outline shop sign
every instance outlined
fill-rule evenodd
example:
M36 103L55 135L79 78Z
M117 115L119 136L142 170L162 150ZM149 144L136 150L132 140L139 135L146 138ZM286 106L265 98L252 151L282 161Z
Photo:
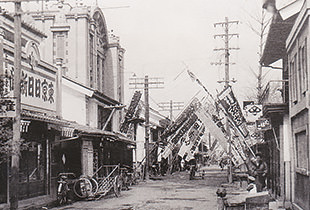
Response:
M257 130L264 131L272 129L270 121L268 118L261 118L256 121L256 126Z
M44 75L40 72L41 73L36 73L38 71L34 71L35 73L29 71L22 70L21 79L21 103L27 105L55 111L56 109L56 84L54 78L49 78ZM6 95L11 96L13 95L13 77L14 71L6 71L5 78L5 83L4 88L6 91ZM8 64L9 68L7 69L14 69L13 65Z
M4 118L8 117L12 118L16 117L16 99L12 98L1 98L0 101L0 118Z
M223 90L218 96L219 101L227 115L229 119L232 123L238 130L242 135L243 137L247 137L248 135L248 131L246 127L246 121L242 113L242 111L237 100L234 95L230 86L229 87Z
M244 110L244 114L245 118L247 121L248 122L254 122L262 116L262 105L256 104L252 104L245 106L243 110Z

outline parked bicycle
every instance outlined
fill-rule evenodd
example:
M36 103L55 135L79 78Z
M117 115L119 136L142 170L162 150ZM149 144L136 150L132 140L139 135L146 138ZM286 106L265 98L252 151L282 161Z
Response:
M75 178L76 177L74 173L59 173L58 178L57 196L57 201L59 205L63 205L69 202L70 201L72 201L72 193L69 185L72 184L68 182L69 175L71 178Z

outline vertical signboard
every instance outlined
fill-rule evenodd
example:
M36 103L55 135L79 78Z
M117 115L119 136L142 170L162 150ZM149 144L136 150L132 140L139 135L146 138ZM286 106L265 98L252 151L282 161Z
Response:
M12 118L16 116L16 99L12 98L0 98L0 118L5 118L7 117Z

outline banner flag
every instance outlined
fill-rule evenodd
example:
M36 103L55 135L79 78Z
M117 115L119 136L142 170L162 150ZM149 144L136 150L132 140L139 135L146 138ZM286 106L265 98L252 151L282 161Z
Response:
M238 130L243 137L245 138L247 137L249 132L248 131L246 126L246 122L241 109L238 102L235 97L232 91L231 86L225 88L218 96L219 101L227 115L229 119L232 123Z
M201 121L201 120L198 119L187 133L185 137L185 139L181 146L181 147L178 153L179 156L184 157L185 154L189 152L195 141L195 139L197 139L201 129L204 127Z
M224 134L220 127L217 126L213 120L211 115L204 109L201 108L196 111L196 114L198 117L204 124L211 134L213 136L217 139L220 145L221 145L225 152L227 151L227 139Z
M165 139L170 136L174 134L189 118L200 106L200 103L198 99L196 98L194 98L190 103L181 113L174 122L167 127L162 133L161 135L161 139Z
M134 118L134 115L137 107L141 98L142 94L140 91L135 91L134 95L133 96L129 106L125 115L124 121L122 123L120 127L120 132L125 133L127 133L129 128L130 122L130 120Z
M194 73L188 70L187 71L188 75L189 75L192 80L192 81L196 81L205 91L207 94L213 98L209 91L207 89L202 83L195 75Z
M194 141L193 141L189 150L187 153L186 159L184 160L188 161L194 158L195 152L197 152L198 147L202 140L202 138L205 132L205 126L203 125L199 128L199 132L198 134L194 139Z
M239 154L236 148L235 148L233 144L232 145L231 149L232 148L231 152L232 150L232 162L233 162L235 166L239 166L240 165L244 162L240 155Z
M242 159L242 160L246 160L246 154L244 153L246 145L242 144L242 141L237 137L232 137L232 143L235 148L237 151L239 155Z
M196 114L192 114L178 130L173 134L175 135L170 136L167 141L168 143L163 153L163 157L166 158L170 155L172 151L177 144L187 132L193 125L196 122L198 118Z

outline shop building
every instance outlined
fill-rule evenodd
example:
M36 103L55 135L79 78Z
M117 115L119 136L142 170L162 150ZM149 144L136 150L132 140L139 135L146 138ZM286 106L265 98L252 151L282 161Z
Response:
M159 155L161 151L161 141L160 137L161 133L169 123L170 121L168 118L161 114L156 110L150 107L149 114L150 118L149 120L150 124L149 153L150 151L149 159L150 157L149 163L151 167L152 164L156 164L161 161L161 155ZM145 162L145 124L143 123L145 118L144 114L145 112L145 107L142 101L139 106L141 110L139 115L140 123L136 124L134 137L136 142L136 147L133 152L133 162L137 167L141 167Z
M31 24L23 23L22 53L22 120L22 138L29 142L29 147L21 152L19 206L25 206L40 203L46 203L56 198L58 172L74 172L76 176L85 175L91 176L104 164L132 164L132 150L136 143L118 131L122 117L123 99L123 57L125 50L119 45L119 38L108 33L102 11L98 8L91 8L84 6L74 8L61 1L53 5L59 12L52 13L48 11L25 17ZM13 40L14 36L13 17L6 15L2 17L1 28L3 32L3 66L2 72L12 80L12 73L14 69L13 58L14 45ZM8 181L8 171L1 170L1 185L6 187L0 189L0 203L5 209L8 205ZM8 167L1 164L1 169Z
M23 22L22 25L22 58L21 62L22 66L21 71L22 78L21 85L21 137L24 141L20 148L18 195L20 201L20 205L27 205L35 200L40 201L52 200L54 195L52 192L55 188L55 184L51 178L51 168L52 144L61 134L61 127L67 125L66 121L62 120L57 111L60 101L58 91L60 87L58 69L52 65L43 60L39 48L40 44L46 35L33 27ZM13 17L8 15L0 15L1 22L0 25L1 34L0 41L0 50L2 54L0 61L0 70L4 80L4 97L13 97L14 61L14 38ZM9 201L9 193L10 187L9 183L10 165L9 160L1 161L1 176L0 180L1 184L0 197L0 208L7 208Z
M309 61L308 57L309 51L309 16L310 2L306 0L289 1L280 8L276 2L266 1L266 5L274 12L273 21L270 27L265 48L264 55L261 61L265 66L269 66L276 61L282 60L283 78L281 88L283 96L289 95L288 100L285 100L288 110L280 114L278 111L279 120L274 119L274 123L279 124L279 131L274 134L278 137L279 152L279 172L273 175L280 175L279 185L284 187L278 192L281 192L283 200L290 201L294 209L310 209L310 183L309 168L310 164L309 156L310 152L309 147L309 81ZM273 162L277 156L271 158ZM281 107L277 105L277 110ZM273 127L277 130L276 126Z
M62 70L61 113L63 118L72 122L66 129L73 130L69 136L63 136L61 144L57 146L57 151L61 151L56 159L60 159L65 155L70 167L64 170L74 170L77 175L87 175L92 176L95 171L103 164L132 164L132 160L131 155L134 142L125 136L118 132L123 116L124 87L123 74L124 54L125 50L120 45L118 37L108 32L106 24L102 10L97 7L92 7L81 5L72 6L65 2L60 1L57 3L50 3L46 11L30 15L29 20L32 20L32 24L47 34L47 38L42 43L42 53L45 59L56 65L59 65ZM75 152L71 151L71 146L75 148ZM74 159L76 164L71 164Z

